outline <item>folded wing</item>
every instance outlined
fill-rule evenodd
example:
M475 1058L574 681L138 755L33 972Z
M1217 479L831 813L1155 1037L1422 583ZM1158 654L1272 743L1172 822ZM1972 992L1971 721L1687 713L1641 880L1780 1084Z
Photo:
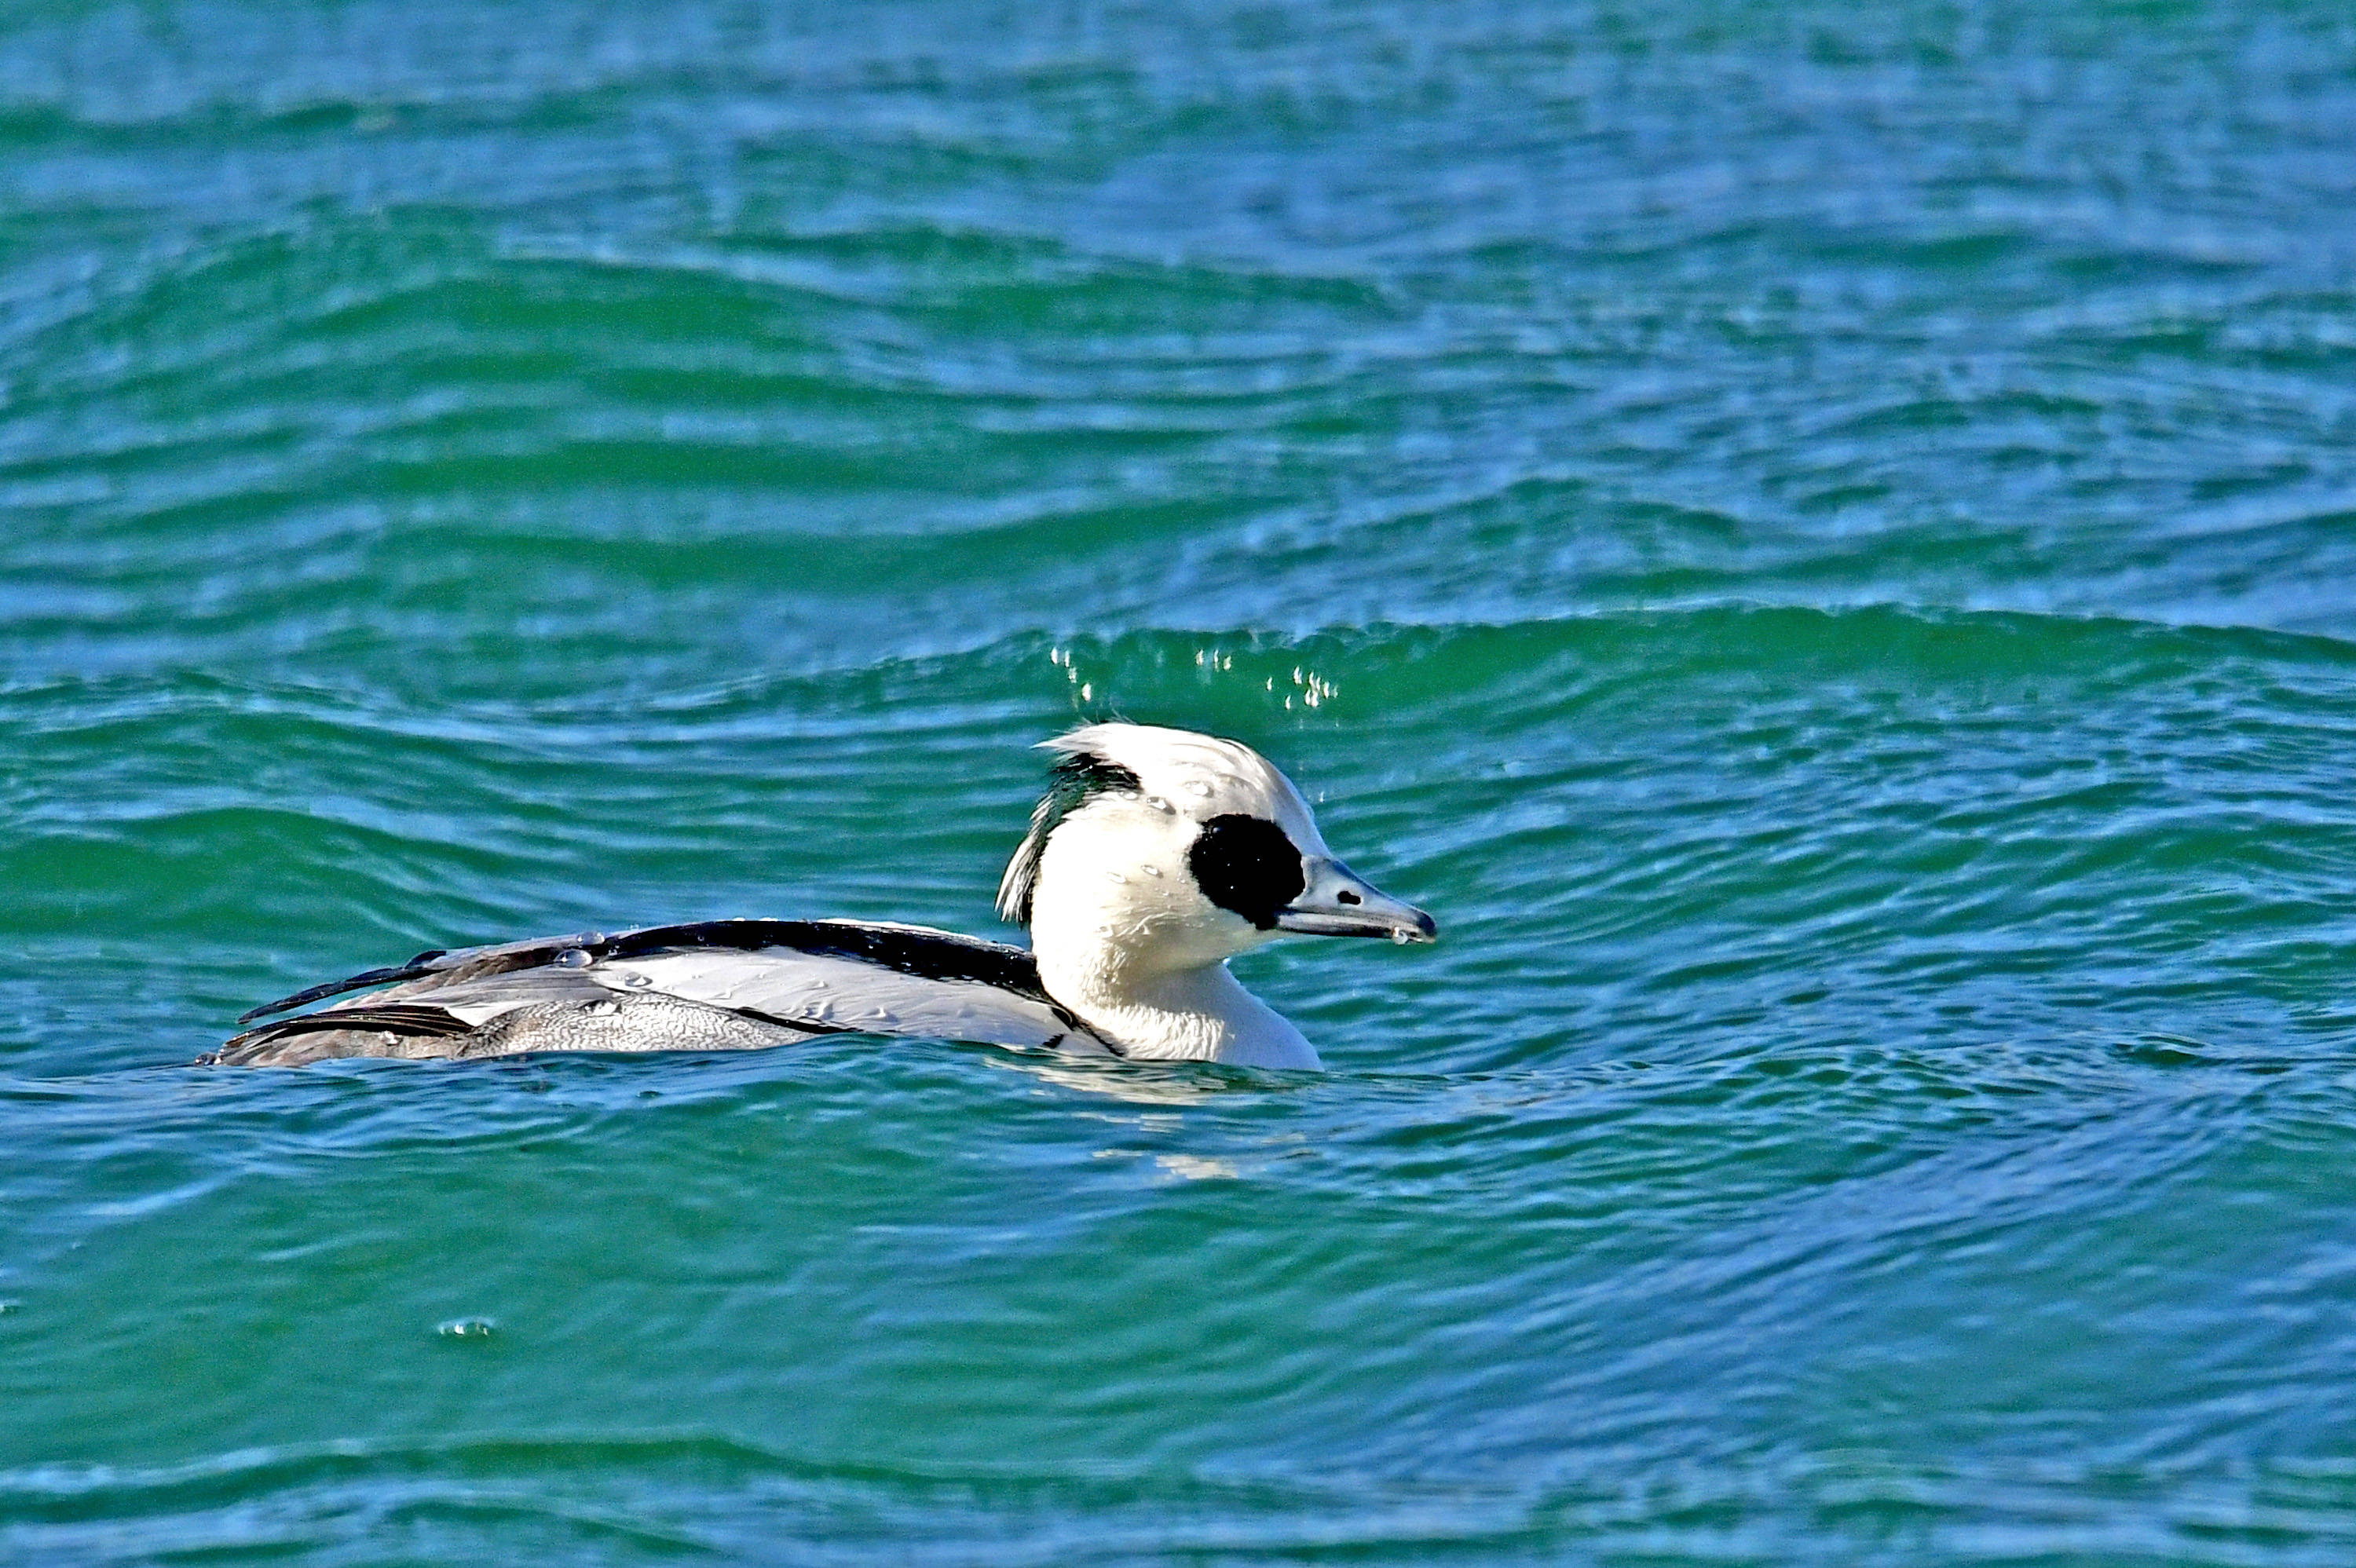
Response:
M481 1057L541 1051L743 1050L846 1032L944 1038L1009 1046L1107 1051L1109 1048L1044 993L1032 955L1023 949L920 927L852 922L738 920L650 928L611 935L596 933L422 955L411 961L302 991L245 1015L244 1023L343 995L322 1008L257 1024L204 1060L239 1065L293 1064L336 1056Z

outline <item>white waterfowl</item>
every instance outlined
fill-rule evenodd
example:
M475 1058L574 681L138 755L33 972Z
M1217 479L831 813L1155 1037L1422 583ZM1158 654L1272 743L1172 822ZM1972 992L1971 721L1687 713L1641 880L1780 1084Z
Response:
M535 1051L750 1050L842 1031L938 1038L1156 1060L1194 1060L1272 1068L1320 1068L1319 1054L1295 1027L1245 989L1226 966L1231 958L1286 933L1432 941L1437 928L1429 914L1381 893L1332 857L1302 797L1279 770L1244 744L1181 730L1105 722L1044 742L1057 756L1049 787L1000 884L999 912L1031 928L1030 949L916 926L848 921L730 920L424 953L407 963L313 987L249 1012L240 1023L287 1012L231 1039L207 1062L292 1065L329 1057L477 1058Z

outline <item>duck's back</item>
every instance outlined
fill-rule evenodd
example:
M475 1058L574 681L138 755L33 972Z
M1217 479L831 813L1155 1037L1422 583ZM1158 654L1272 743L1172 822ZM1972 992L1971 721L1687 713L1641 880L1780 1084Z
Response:
M1045 994L1031 954L1021 948L926 928L843 921L730 920L604 934L594 933L423 955L408 963L310 988L248 1013L241 1023L343 996L317 1010L273 1019L235 1037L205 1061L239 1065L291 1065L333 1057L472 1058L552 1051L753 1050L841 1031L941 1038L995 1044L1102 1051L1109 1048Z

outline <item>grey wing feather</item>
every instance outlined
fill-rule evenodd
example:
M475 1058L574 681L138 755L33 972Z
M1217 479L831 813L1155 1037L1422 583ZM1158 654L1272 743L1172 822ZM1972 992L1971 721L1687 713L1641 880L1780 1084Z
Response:
M601 933L584 933L450 950L434 949L423 952L404 965L379 968L310 987L255 1008L240 1016L236 1022L243 1024L355 990L388 984L423 980L433 983L448 983L546 965L567 949L588 947L606 941Z

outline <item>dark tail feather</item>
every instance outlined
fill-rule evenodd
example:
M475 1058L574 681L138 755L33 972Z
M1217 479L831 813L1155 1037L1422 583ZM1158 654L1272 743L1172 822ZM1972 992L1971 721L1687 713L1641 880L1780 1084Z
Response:
M440 1008L391 1002L377 1007L358 1006L327 1010L268 1023L233 1037L220 1049L223 1055L249 1045L270 1042L302 1034L336 1030L379 1030L402 1035L446 1038L470 1033L476 1028Z
M250 1009L235 1021L241 1024L357 989L419 977L433 971L436 961L447 956L447 950L437 949L422 952L403 965L381 967L336 981L316 985L284 997Z

